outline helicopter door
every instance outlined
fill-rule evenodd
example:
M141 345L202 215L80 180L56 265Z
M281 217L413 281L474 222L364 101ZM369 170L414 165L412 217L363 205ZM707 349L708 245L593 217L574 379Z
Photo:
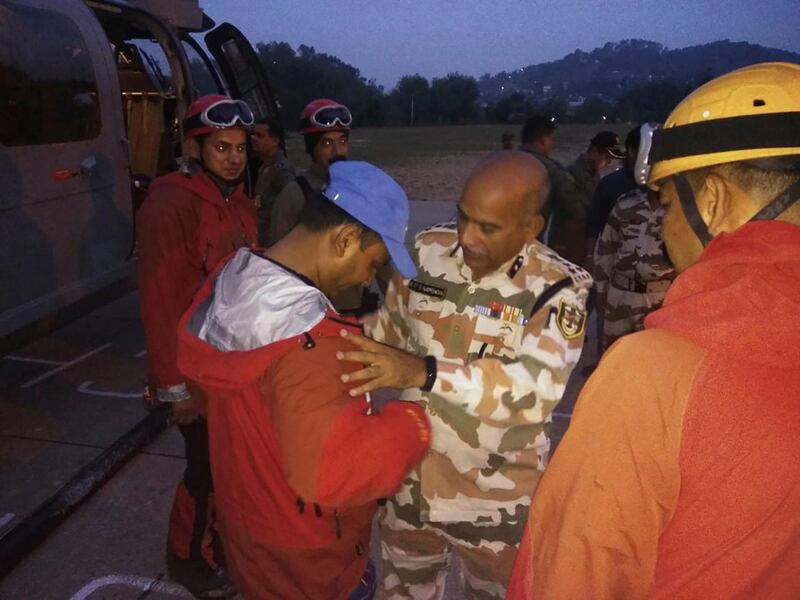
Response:
M268 118L279 118L278 106L269 84L265 70L252 46L237 28L227 23L223 23L205 35L206 46L216 61L230 89L231 95L245 100L250 106L257 119Z

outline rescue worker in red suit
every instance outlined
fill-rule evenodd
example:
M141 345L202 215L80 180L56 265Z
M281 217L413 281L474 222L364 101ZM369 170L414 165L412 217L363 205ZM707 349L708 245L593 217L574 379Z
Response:
M202 402L177 368L176 357L178 321L195 294L219 260L238 248L249 246L257 240L255 207L244 194L242 180L246 159L246 127L253 123L253 114L244 102L219 95L209 95L199 99L189 106L184 124L184 134L191 159L180 170L155 180L137 216L138 280L151 386L155 388L157 400L171 403L172 417L184 438L187 464L183 479L178 486L170 517L167 545L168 574L198 597L228 597L236 593L221 568L220 546L214 525L213 487L208 456L208 435Z
M800 64L764 63L733 71L703 85L681 102L653 136L647 167L638 172L665 208L662 232L667 251L678 273L660 308L647 316L644 330L621 338L608 350L578 399L572 422L534 496L528 524L509 587L507 599L651 599L668 600L745 599L796 600L800 592L800 319Z
M428 449L430 429L423 409L411 403L392 401L375 411L366 395L352 396L341 379L343 372L362 366L337 360L337 354L353 348L341 332L358 330L357 322L338 316L329 299L347 286L370 284L378 268L390 260L406 278L417 272L403 244L409 211L406 195L393 179L372 165L356 161L331 164L331 181L323 191L310 193L297 226L264 253L241 248L210 277L179 324L178 365L187 377L199 383L207 398L212 470L217 487L217 511L229 572L236 589L248 600L367 600L375 591L375 573L368 559L371 524L380 498L393 493Z

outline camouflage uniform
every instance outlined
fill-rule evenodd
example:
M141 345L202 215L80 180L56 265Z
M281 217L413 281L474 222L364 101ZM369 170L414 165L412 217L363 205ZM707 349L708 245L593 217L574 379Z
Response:
M295 179L295 171L288 159L283 153L280 152L264 162L259 169L258 176L253 193L258 199L258 220L259 242L264 247L268 247L268 225L271 218L272 209L276 198L281 191L285 187Z
M285 236L299 221L302 209L305 204L305 193L297 181L292 181L285 186L274 200L270 214L265 244L268 247L273 245ZM309 168L299 175L306 179L312 190L318 190L328 183L329 177L326 170L312 162Z
M589 201L580 190L573 174L557 161L541 153L523 147L520 149L533 155L544 165L548 173L551 188L542 212L547 220L543 241L561 256L574 263L580 263L584 257L584 225Z
M585 304L592 277L538 242L526 246L508 264L474 283L463 258L454 224L431 227L418 236L412 253L420 271L411 282L396 274L390 284L383 308L365 323L367 333L375 339L421 356L432 354L438 361L438 376L430 394L416 389L404 391L403 399L419 402L427 411L433 431L431 450L418 468L411 473L396 496L388 500L382 519L382 546L384 561L384 591L387 598L441 598L451 546L459 553L464 570L467 598L502 598L525 523L531 497L549 457L551 413L562 396L568 378L581 353L586 320Z
M581 194L583 198L583 218L585 220L591 200L600 178L596 173L592 173L585 155L582 153L576 159L567 169L574 178L576 188Z
M648 197L647 192L637 188L619 198L609 217L595 248L594 259L594 273L598 296L598 310L602 317L602 337L603 349L607 348L620 336L642 329L645 316L660 305L676 273L666 253L661 234L661 226L664 210L654 197Z

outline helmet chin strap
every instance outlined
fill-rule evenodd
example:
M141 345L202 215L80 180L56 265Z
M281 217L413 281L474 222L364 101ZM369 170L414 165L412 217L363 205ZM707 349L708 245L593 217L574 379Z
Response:
M750 219L750 221L773 220L800 199L800 180L798 180L777 196L772 200Z
M677 190L683 212L689 224L704 247L713 239L706 225L698 211L693 191L689 183L681 172L672 177Z
M710 242L713 238L698 211L693 190L683 174L679 173L672 177L676 187L683 211L687 221L704 247ZM774 220L781 214L800 199L800 180L798 180L777 196L755 214L748 222Z
M201 156L195 159L203 171L217 186L225 197L229 197L237 186L244 180L246 170L243 170L239 177L232 179L223 178L209 170Z

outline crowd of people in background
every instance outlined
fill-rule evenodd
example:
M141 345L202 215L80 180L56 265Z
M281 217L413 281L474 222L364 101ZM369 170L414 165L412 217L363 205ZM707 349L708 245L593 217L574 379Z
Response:
M410 203L394 178L370 163L348 159L352 114L336 99L312 99L301 113L299 127L311 165L298 175L285 154L285 131L277 119L256 120L245 101L208 95L193 102L183 124L187 155L180 170L154 181L137 217L138 275L149 364L148 398L167 403L185 441L187 468L175 494L167 538L167 572L198 598L297 599L441 599L456 555L460 563L465 599L798 598L800 594L800 411L797 308L800 282L800 66L766 62L723 75L690 93L662 124L636 123L623 140L613 130L598 131L570 166L553 159L558 127L550 117L532 115L518 134L505 130L501 148L473 168L457 201L455 221L424 229L406 249ZM589 330L602 358L580 393L574 418L551 461L552 417L588 339ZM380 566L369 559L373 522L379 523ZM378 278L382 299L366 291ZM380 390L391 390L389 400L372 398Z

